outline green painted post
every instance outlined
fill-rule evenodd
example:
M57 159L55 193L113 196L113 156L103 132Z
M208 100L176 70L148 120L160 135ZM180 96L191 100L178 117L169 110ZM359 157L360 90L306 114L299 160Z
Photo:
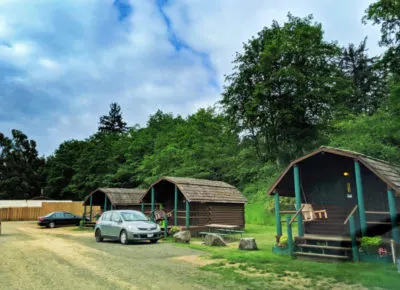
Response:
M104 206L104 211L107 211L107 195L105 195Z
M178 203L178 189L176 185L175 184L174 195L174 225L176 226L178 225L177 221L177 217Z
M190 223L190 215L189 202L190 201L186 200L186 228L189 229Z
M141 204L141 212L144 213L145 206L143 202Z
M84 205L83 219L83 223L85 226L86 222L86 205Z
M90 221L92 221L92 200L93 200L92 196L90 196Z
M286 219L287 228L288 242L288 250L290 255L294 254L293 253L293 244L292 229L292 225L290 223L291 218L289 215Z
M298 165L294 165L294 182L295 192L296 206L296 210L299 210L301 207L301 192L300 181L299 170ZM298 223L298 234L300 237L304 236L303 223L302 215L300 213L297 217Z
M282 236L282 229L280 213L279 195L276 192L274 196L275 204L275 210L276 228L277 236Z
M165 216L164 221L164 237L167 237L168 235L168 220L167 216Z
M356 239L356 235L355 233L356 229L355 225L354 216L351 216L349 220L350 232L352 247L353 260L354 262L358 262L359 260L359 254Z
M393 190L389 189L388 188L387 193L388 197L389 209L391 219L392 227L392 236L393 240L397 243L399 243L399 231L397 221L397 213L395 200Z
M154 216L155 204L155 198L154 187L152 187L151 190L151 220L155 221L154 220Z
M364 236L366 233L367 226L366 221L365 209L364 202L363 190L361 174L360 166L358 161L354 159L355 171L356 185L357 193L358 205L360 221L361 234Z
M113 204L111 202L110 206L110 210L113 210Z

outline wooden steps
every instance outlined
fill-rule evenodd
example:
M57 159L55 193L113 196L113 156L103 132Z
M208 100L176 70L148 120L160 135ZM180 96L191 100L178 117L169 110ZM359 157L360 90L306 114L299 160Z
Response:
M328 262L348 261L352 258L352 254L351 239L347 236L316 235L306 235L303 237L295 237L296 249L294 253L295 256L300 259Z
M331 246L314 245L302 244L298 244L297 247L302 248L308 248L323 249L332 250L347 251L351 251L352 249L351 247L347 247Z
M348 256L339 255L323 254L319 253L301 252L295 252L295 256L300 259L316 261L327 262L346 261L350 259L350 257Z

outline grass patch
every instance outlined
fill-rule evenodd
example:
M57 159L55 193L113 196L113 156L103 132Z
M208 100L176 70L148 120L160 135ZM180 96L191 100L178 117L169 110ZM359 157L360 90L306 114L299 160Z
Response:
M78 227L80 226L71 228L72 231L89 232L93 232L94 230L93 228L83 227Z
M239 273L237 268L229 267L229 265L240 264L240 271L248 271L249 268L254 269L260 274L270 273L274 276L267 278L279 284L270 286L269 288L286 288L286 283L295 283L290 287L302 287L306 285L313 288L323 288L333 284L344 283L347 285L353 285L358 284L368 288L393 289L397 288L400 277L394 265L389 264L351 263L353 262L337 263L326 263L298 260L291 257L273 254L271 249L275 242L275 226L271 223L265 226L248 224L246 227L245 237L255 237L260 251L240 251L235 247L209 247L199 244L180 245L183 247L187 247L208 252L213 259L224 259L228 261L224 264L218 263L205 266L203 269L215 272L231 278L240 284L254 282L260 283L261 279L255 275L247 277L243 277L243 273ZM296 279L301 282L296 284Z

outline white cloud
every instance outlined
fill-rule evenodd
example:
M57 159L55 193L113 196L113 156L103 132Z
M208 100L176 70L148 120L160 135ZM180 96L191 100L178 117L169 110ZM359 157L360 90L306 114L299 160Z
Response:
M118 22L118 12L112 5L113 1L86 1L74 0L52 1L40 0L36 1L25 0L0 2L0 8L3 15L0 19L0 40L8 44L0 46L0 68L4 78L0 83L0 101L4 104L0 113L0 120L0 131L8 132L13 128L20 128L29 136L37 140L41 152L49 154L64 140L74 138L85 138L97 130L99 116L108 112L110 103L116 101L121 105L124 117L130 125L145 124L149 114L153 114L158 109L183 115L195 112L198 108L211 105L217 101L223 84L223 75L231 72L231 62L236 51L240 51L243 43L275 19L284 21L289 10L295 15L302 16L313 13L317 21L322 22L328 39L337 39L344 44L350 41L359 42L367 32L373 36L369 43L372 52L376 52L377 31L361 25L360 16L368 1L357 0L351 5L346 0L336 1L289 1L277 2L269 0L240 0L199 1L173 0L163 9L171 22L171 29L178 39L190 47L177 49L171 41L171 33L154 1L142 0L131 1L134 12L122 22Z

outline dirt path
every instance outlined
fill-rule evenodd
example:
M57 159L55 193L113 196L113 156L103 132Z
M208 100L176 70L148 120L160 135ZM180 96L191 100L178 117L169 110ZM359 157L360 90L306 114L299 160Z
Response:
M114 242L95 243L92 234L88 232L79 232L61 228L52 230L38 228L34 223L14 222L3 223L3 236L0 236L0 289L162 289L219 289L236 286L230 282L224 280L219 275L208 272L202 271L195 264L185 262L184 256L200 256L201 252L176 247L168 243L152 244L136 244L124 246Z

